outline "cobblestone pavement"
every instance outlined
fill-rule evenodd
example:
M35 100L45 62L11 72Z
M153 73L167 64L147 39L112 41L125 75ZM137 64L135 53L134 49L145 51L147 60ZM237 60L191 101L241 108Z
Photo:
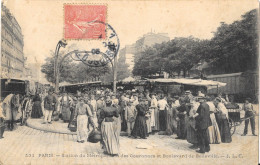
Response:
M189 148L190 144L185 140L179 140L175 139L176 135L169 136L163 135L152 135L146 139L130 139L126 137L120 137L120 147L121 152L119 157L112 157L104 155L99 143L90 143L86 142L82 144L76 143L76 135L63 134L40 131L26 126L19 126L18 129L12 132L5 132L4 136L5 138L0 140L0 164L8 165L31 164L54 164L58 165L73 164L102 164L106 165L111 164L170 164L215 164L231 164L235 165L240 164L245 164L252 165L258 163L258 137L251 136L251 129L249 129L249 135L244 137L241 136L244 126L243 122L237 129L235 134L232 137L232 143L211 144L211 152L204 154L199 154ZM137 149L140 145L148 149ZM256 122L258 124L258 116Z

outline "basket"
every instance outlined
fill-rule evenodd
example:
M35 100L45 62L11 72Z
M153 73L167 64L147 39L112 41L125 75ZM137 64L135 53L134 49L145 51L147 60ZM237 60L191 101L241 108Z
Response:
M100 141L101 141L102 137L100 132L96 130L92 130L89 135L88 137L88 141L92 143L96 143Z

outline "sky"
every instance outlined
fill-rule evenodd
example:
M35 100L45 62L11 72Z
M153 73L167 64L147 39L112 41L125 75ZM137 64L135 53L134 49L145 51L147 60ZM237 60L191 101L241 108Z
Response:
M24 38L24 54L27 58L29 62L35 62L35 57L40 65L43 63L46 57L50 56L50 51L54 50L59 40L63 38L63 30L64 26L63 22L63 3L70 3L95 4L106 4L108 9L107 14L107 21L115 30L119 36L121 47L122 48L126 45L134 43L144 34L152 31L158 33L168 33L170 38L179 37L184 37L193 36L202 39L209 39L213 37L213 33L220 24L220 22L232 23L233 21L241 19L241 16L247 12L258 7L258 0L183 0L139 1L117 1L113 0L107 1L73 1L51 0L4 0L4 5L7 6L18 22L20 24ZM84 41L69 40L67 45L77 45L78 48L84 50L91 50L91 45L98 45L97 41ZM64 49L60 48L67 52L70 46Z

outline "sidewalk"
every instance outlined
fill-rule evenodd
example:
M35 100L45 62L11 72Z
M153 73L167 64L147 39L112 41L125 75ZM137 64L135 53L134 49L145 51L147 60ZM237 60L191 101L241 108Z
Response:
M68 128L68 123L64 123L62 120L56 121L52 121L52 124L41 124L43 123L43 119L31 119L31 118L27 120L27 126L28 126L35 129L42 131L56 133L67 134L76 135L76 132L71 132Z
M64 123L62 120L56 121L52 121L52 124L41 124L43 123L43 119L35 119L29 118L27 121L27 126L37 130L48 132L54 133L67 134L72 135L76 135L77 133L75 132L71 132L68 128L68 123ZM120 135L123 136L127 136L127 133L125 132L121 132Z

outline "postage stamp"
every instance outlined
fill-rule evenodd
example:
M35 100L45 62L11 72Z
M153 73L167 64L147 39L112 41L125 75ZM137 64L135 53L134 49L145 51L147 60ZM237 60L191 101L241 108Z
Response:
M101 24L97 22L106 22L107 6L105 5L98 5L76 4L64 4L64 38L67 39L104 39L106 38L106 34L105 30L106 28L105 24Z

